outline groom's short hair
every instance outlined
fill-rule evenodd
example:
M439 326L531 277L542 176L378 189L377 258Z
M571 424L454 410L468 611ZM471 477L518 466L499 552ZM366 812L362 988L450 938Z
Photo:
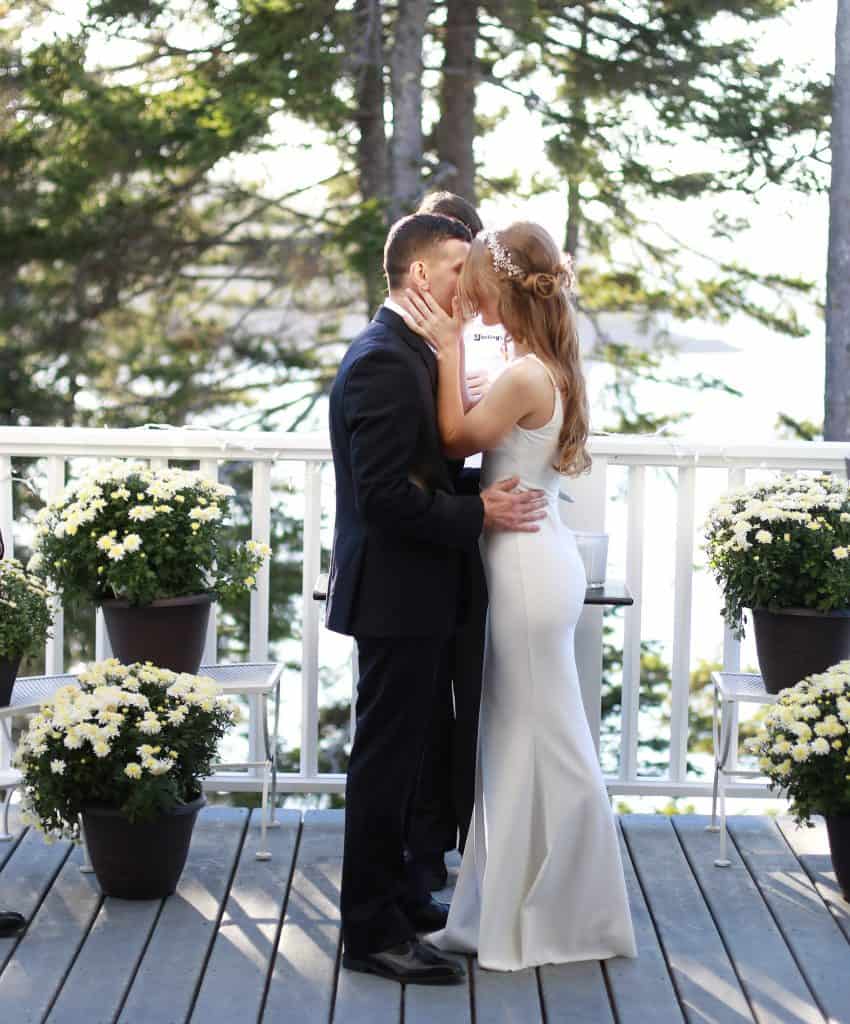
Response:
M425 196L417 209L416 213L425 213L438 214L454 218L464 224L470 231L473 237L483 230L483 223L476 209L469 201L454 193L447 191L435 191Z
M392 225L387 237L384 250L384 268L390 290L401 286L412 262L427 257L435 245L451 239L471 242L472 236L467 227L456 219L441 215L415 213L402 218Z

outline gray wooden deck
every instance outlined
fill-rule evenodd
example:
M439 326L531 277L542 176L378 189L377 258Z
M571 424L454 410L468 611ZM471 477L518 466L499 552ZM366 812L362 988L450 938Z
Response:
M591 961L508 974L483 971L471 962L468 985L451 988L407 987L339 969L338 897L343 813L282 811L282 826L270 835L273 860L256 862L258 823L242 810L212 806L200 816L178 894L162 903L101 899L94 877L79 872L80 852L66 844L45 845L33 832L0 847L0 907L17 908L31 918L27 932L19 939L0 939L0 1009L3 1021L65 1024L277 1021L427 1024L529 1024L566 1021L590 1024L666 1024L670 1022L850 1022L850 907L839 898L829 860L825 830L797 831L791 822L758 817L730 817L730 869L714 868L718 837L704 831L705 817L621 816L622 846L640 955L637 960Z

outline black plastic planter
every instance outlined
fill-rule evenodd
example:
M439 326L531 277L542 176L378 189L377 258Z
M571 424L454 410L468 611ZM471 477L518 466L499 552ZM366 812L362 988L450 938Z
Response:
M114 656L123 664L151 661L155 666L178 672L196 673L201 663L211 605L216 599L215 593L198 594L158 600L144 606L134 606L125 600L106 600L101 604Z
M91 806L82 813L84 833L90 859L100 886L105 895L133 900L162 898L174 892L186 861L196 817L206 801L202 795L190 803L181 805L151 821L132 823L116 808Z
M822 612L799 608L792 608L775 611L756 608L752 610L759 667L768 692L774 694L814 673L822 672L831 666L850 657L850 611L841 609L829 612Z

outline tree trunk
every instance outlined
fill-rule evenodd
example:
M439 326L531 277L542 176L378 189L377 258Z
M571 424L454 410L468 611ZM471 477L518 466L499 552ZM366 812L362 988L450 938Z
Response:
M422 107L423 42L429 5L428 0L399 0L394 43L391 59L391 87L393 110L393 132L391 144L391 173L392 195L390 205L391 218L395 219L412 210L418 202L422 188L422 156L423 152Z
M356 121L359 132L357 158L361 196L364 203L373 203L375 216L385 222L384 202L389 194L387 144L384 115L385 88L384 84L383 9L382 0L356 0L355 13L360 46L354 60L357 103ZM373 311L380 303L384 290L384 285L381 267L381 249L378 238L380 231L365 231L363 271L368 311Z
M832 116L832 156L827 281L825 415L824 439L834 441L850 441L850 0L838 0L836 35L836 56Z
M577 260L580 241L580 229L582 214L580 194L581 175L573 174L568 177L567 186L567 220L565 236L565 251ZM587 110L584 95L574 95L570 103L570 108L572 119L572 144L576 150L582 150L587 132ZM588 31L589 13L585 8L583 12L581 38L579 51L580 59L588 53Z
M445 33L445 54L440 95L440 119L436 131L437 152L440 166L437 175L439 187L455 192L476 206L475 167L473 144L476 132L475 117L476 89L479 75L476 59L476 45L478 30L478 4L469 0L448 0Z

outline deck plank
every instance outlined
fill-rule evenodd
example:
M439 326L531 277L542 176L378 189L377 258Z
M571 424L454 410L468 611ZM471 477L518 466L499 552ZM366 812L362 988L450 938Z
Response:
M326 1024L330 1021L340 938L339 895L341 875L344 816L341 810L305 812L284 921L274 960L263 1017L270 1024L288 1019L304 1024L315 1022Z
M542 1024L543 1018L536 970L532 968L509 972L501 972L482 969L475 960L473 970L473 986L476 1024Z
M812 820L816 823L814 828L798 827L791 817L778 817L776 821L786 840L802 865L846 937L850 941L850 903L844 900L837 883L829 852L829 840L825 824L822 818L818 817Z
M756 1019L761 1024L824 1024L824 1018L755 883L733 844L729 844L730 867L720 868L713 864L718 855L718 835L704 830L711 819L707 816L690 816L686 819L674 816L671 820L733 962Z
M72 848L70 842L57 842L51 845L46 844L36 830L30 829L12 849L0 872L0 907L17 911L30 921L33 917ZM0 977L22 938L22 936L0 938Z
M188 1016L216 929L221 909L241 846L248 813L247 809L211 806L204 809L197 819L186 864L175 894L166 900L119 1018L121 1024L181 1024Z
M100 905L101 893L93 875L80 873L83 856L82 849L72 850L0 977L0 1005L16 1007L15 1020L23 1024L34 1024L44 1018L63 983Z
M347 970L340 968L337 985L333 1019L333 1024L398 1024L402 1017L403 993L402 986L395 982L372 975Z
M110 1024L119 1012L162 905L162 900L126 900L106 896L101 904L92 926L47 1019L50 1024Z
M27 829L20 826L19 814L17 806L13 804L10 810L9 821L9 829L13 839L0 841L0 871L11 856L26 833ZM2 821L2 807L0 804L0 821ZM0 794L4 791L0 788Z
M730 833L780 928L822 1010L837 1024L850 1024L850 946L800 863L794 855L776 824L765 816L735 816L727 819Z
M693 874L679 845L669 818L663 815L625 815L621 819L633 862L662 942L684 1014L689 1021L711 1021L715 1024L740 1024L753 1018L736 975Z
M604 967L617 1013L619 1024L644 1024L650 1020L655 1024L681 1024L684 1018L648 906L636 874L629 849L623 837L622 817L618 817L620 848L638 954L636 959L620 957L607 960Z
M614 1017L605 983L605 979L601 961L588 960L556 965L546 965L539 968L538 972L545 1019L548 1024L557 1024L575 1021L591 1021L595 1024L614 1024Z
M257 1021L261 1010L268 975L287 895L293 860L301 823L301 813L292 809L278 812L279 827L268 832L267 845L272 854L271 861L257 861L255 856L260 843L259 810L253 810L226 904L192 1013L191 1019L199 1024L234 1024Z

